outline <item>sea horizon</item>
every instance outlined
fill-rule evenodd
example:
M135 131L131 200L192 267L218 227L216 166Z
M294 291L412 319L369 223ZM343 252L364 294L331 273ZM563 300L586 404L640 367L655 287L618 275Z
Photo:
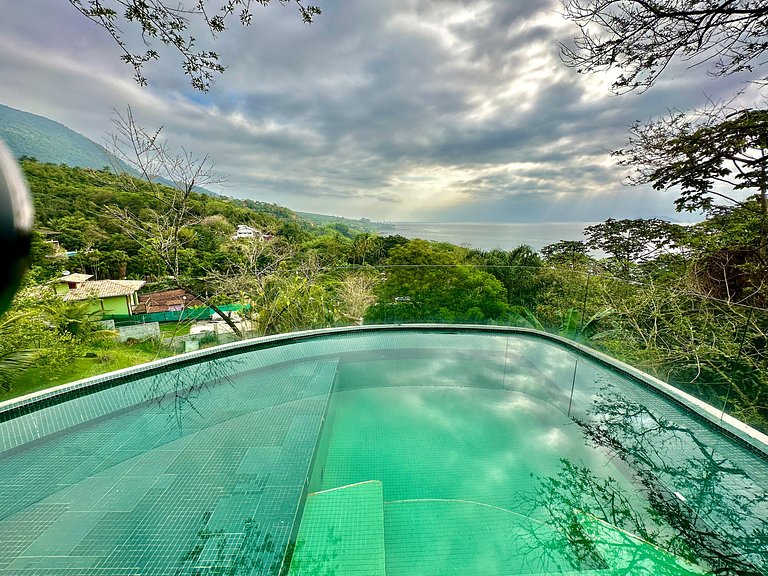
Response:
M392 227L381 232L391 235L399 234L407 238L420 238L426 240L445 242L457 245L464 245L483 250L491 250L495 249L510 250L526 244L538 253L543 247L561 240L584 240L583 229L600 222L536 222L516 223L481 222L388 222Z

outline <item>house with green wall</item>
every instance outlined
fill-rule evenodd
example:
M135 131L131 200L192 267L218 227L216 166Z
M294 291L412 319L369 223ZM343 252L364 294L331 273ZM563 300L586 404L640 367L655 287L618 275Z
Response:
M91 301L91 307L90 312L106 315L130 315L139 301L137 292L146 282L135 280L91 280L92 275L82 274L68 274L56 280L54 284L55 292L65 301Z

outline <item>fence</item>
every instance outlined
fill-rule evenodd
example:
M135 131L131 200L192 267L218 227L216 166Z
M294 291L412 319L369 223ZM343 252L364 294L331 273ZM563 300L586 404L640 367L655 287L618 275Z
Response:
M187 308L182 310L143 314L125 315L108 315L103 318L106 320L113 320L116 326L125 326L155 322L172 322L191 321L209 319L216 313L212 307L201 307ZM238 312L248 307L239 304L229 304L216 307L223 312Z

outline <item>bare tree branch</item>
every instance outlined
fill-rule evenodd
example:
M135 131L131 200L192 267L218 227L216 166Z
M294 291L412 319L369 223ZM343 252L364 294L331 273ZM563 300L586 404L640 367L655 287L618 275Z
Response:
M145 128L138 124L129 106L124 115L116 111L113 120L114 132L111 138L111 153L139 173L145 181L149 190L160 202L164 209L160 211L145 210L140 214L109 206L105 207L106 213L123 225L126 233L152 250L161 260L175 285L189 292L212 308L228 325L238 337L243 338L242 333L230 317L208 299L198 294L182 276L181 255L185 247L194 237L193 227L202 221L191 209L190 196L197 188L222 182L223 178L214 172L214 166L207 155L200 158L183 149L181 154L173 155L166 141L160 139L162 127L154 131ZM126 180L135 186L131 179Z

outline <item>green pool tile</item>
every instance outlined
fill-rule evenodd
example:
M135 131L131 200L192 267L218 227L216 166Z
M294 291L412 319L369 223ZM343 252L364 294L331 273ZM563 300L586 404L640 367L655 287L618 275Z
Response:
M210 533L232 533L243 532L246 525L250 523L258 506L261 496L259 495L234 495L221 498L217 504L206 526L205 530Z
M92 510L117 512L122 511L130 511L137 505L146 493L150 490L157 480L155 477L136 477L132 478L122 478L115 482L98 502L93 506Z
M509 511L475 502L455 500L416 500L410 501L385 502L384 507L386 557L386 576L429 576L438 574L442 576L530 574L555 573L576 567L569 560L565 545L546 549L539 545L551 532L548 527L523 516Z
M126 471L125 476L128 477L145 476L154 477L158 475L163 474L168 467L179 455L181 448L177 450L165 449L158 449L148 452L143 453L129 461L131 465L130 469Z
M60 495L54 495L54 498L59 501L66 501L71 511L87 511L92 510L103 497L108 493L110 489L117 482L117 478L106 476L93 476L85 479L75 484Z
M302 518L289 572L289 576L307 576L319 574L332 574L336 576L385 576L383 492L381 482L371 481L308 495Z
M263 474L271 469L280 452L280 448L271 446L262 446L258 447L252 447L248 448L246 453L241 460L237 472L239 474Z
M46 530L21 554L26 557L35 556L66 556L99 521L103 517L103 512L92 511L94 512L66 512Z
M66 575L84 574L84 571L96 565L101 559L97 557L63 556L42 556L40 557L22 557L13 562L7 569L7 574L16 574L20 576L41 576L55 574L68 574Z
M194 567L202 573L221 574L231 574L237 568L245 562L243 548L247 537L244 532L230 533L224 532L213 534L205 543L198 559L193 562Z

